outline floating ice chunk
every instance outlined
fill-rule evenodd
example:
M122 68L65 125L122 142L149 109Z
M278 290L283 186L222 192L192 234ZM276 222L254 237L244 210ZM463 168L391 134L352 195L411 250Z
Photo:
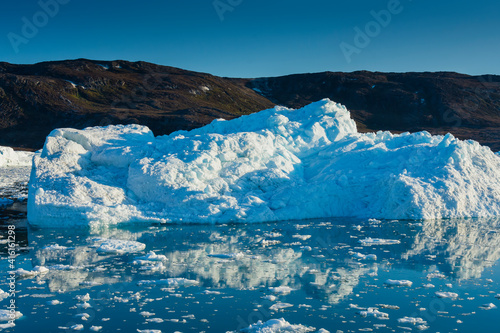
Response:
M395 305L381 304L377 304L377 306L378 306L385 309L397 310L401 308L400 307Z
M90 316L88 313L79 313L74 316L74 317L78 318L82 320L87 321Z
M436 286L434 285L429 283L427 284L423 284L423 287L426 288L433 288Z
M139 252L146 248L145 244L139 242L126 240L108 239L101 244L96 250L98 253L119 254Z
M64 250L68 249L68 247L59 245L60 244L51 244L51 245L43 247L42 250Z
M155 314L156 313L152 313L147 311L143 311L139 313L141 314L139 315L146 317L154 316Z
M283 333L287 332L294 333L303 333L315 331L315 327L309 327L301 325L293 325L288 322L283 318L279 319L271 319L265 322L259 321L257 323L253 324L248 327L241 330L241 332L248 333Z
M275 304L274 304L268 308L272 311L279 311L279 310L291 307L293 307L293 304L287 303L279 302Z
M365 255L360 253L354 253L353 256L355 258L363 260L371 260L375 261L377 260L377 256L374 254L369 254Z
M34 270L29 271L22 268L19 268L13 272L17 275L20 277L32 277L45 274L49 272L49 269L45 267L41 266L36 266L32 269Z
M365 238L358 241L364 246L381 245L389 245L400 244L400 241L398 240L385 239L371 238Z
M56 300L47 301L46 303L49 305L55 305L62 304L62 302L58 300L54 299Z
M199 284L199 282L195 280L191 280L183 278L167 278L169 279L151 280L142 280L137 283L139 285L166 285L173 288L180 287L187 287L197 285Z
M290 287L286 286L280 286L278 287L269 287L269 290L274 293L276 294L285 295L289 294L290 292L295 290Z
M74 324L76 325L72 325L70 328L70 329L75 331L79 331L84 329L84 326L81 324Z
M205 291L201 292L201 294L210 295L220 295L221 293L222 292L211 290L203 290Z
M406 286L411 287L413 282L408 280L395 280L389 279L384 282L385 285L396 286Z
M0 290L0 301L8 297L9 295L9 293L5 292L1 289Z
M426 279L438 278L445 279L446 277L445 275L439 272L430 272L432 273L428 273L426 277L428 278Z
M75 296L75 299L81 302L88 302L90 300L90 296L88 292L87 294L83 295L79 295Z
M23 316L22 312L16 311L13 313L9 312L11 311L9 310L0 309L0 322L7 321L15 320Z
M331 332L325 329L322 328L318 330L317 333L329 333Z
M225 259L232 259L236 260L244 258L245 255L243 253L239 252L238 253L220 254L208 254L208 257L211 257Z
M440 298L458 298L458 294L457 293L449 292L435 292L435 295Z
M386 313L380 311L376 308L370 307L366 310L358 312L363 317L373 317L379 319L388 319L389 317L390 316Z
M272 295L268 295L261 297L266 300L270 300L268 301L274 302L277 298L276 296Z
M139 257L136 257L135 260L148 261L168 261L167 257L164 255L157 255L154 251L150 251L147 255Z
M99 331L104 327L101 326L91 326L90 329L92 331L98 332Z
M301 240L304 241L312 237L311 235L304 235L296 234L291 236L294 238L296 238Z
M486 304L482 304L484 305L480 306L481 309L486 310L496 309L498 307L494 304L492 303L488 303Z
M157 323L162 323L165 321L161 318L148 318L147 317L146 322Z
M398 322L402 324L411 324L415 325L419 324L422 325L426 325L427 323L426 321L421 318L415 317L408 317L404 316L406 317L400 318L399 317Z
M137 332L140 333L162 333L162 331L161 330L153 329L147 329L143 330L137 329Z

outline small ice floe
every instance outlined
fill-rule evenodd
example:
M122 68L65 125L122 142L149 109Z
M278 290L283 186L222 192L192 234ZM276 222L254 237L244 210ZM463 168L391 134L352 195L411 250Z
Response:
M401 244L399 240L385 239L373 238L369 237L364 239L359 240L359 244L360 243L364 246L387 245Z
M296 238L301 240L304 241L312 237L311 235L304 235L296 234L291 236L294 238Z
M271 319L265 322L259 320L257 323L253 324L248 327L241 330L241 332L248 333L272 333L287 332L302 333L311 332L316 329L313 327L304 326L299 324L297 325L291 324L283 318L279 319Z
M151 280L142 280L137 282L137 285L167 285L167 286L172 288L183 287L187 287L197 285L199 284L199 282L195 280L191 280L183 278L167 278L169 279Z
M355 253L351 255L356 259L367 260L371 260L375 261L377 260L377 256L374 254L369 254L365 255L360 253Z
M162 262L158 262L155 264L147 264L143 265L140 269L141 271L154 272L167 270L166 269ZM150 263L152 262L147 262Z
M155 315L155 313L152 313L147 311L143 311L139 313L141 314L140 315L144 317L150 317Z
M91 326L90 329L92 331L98 332L99 331L102 329L102 326Z
M238 253L220 254L208 254L208 257L211 257L223 259L227 259L238 260L244 258L245 255L243 253L239 252Z
M262 246L269 246L276 245L282 243L278 240L268 240L264 239L260 242Z
M435 295L440 298L451 298L453 299L458 298L458 294L457 293L449 292L435 292Z
M34 270L29 271L22 268L18 268L18 269L14 271L17 276L26 278L28 277L32 277L45 274L49 272L49 269L45 267L41 266L36 266L32 269Z
M102 242L96 251L99 253L116 254L121 254L139 252L146 248L145 244L139 242L126 240L109 239Z
M57 244L52 244L47 246L46 246L41 249L44 250L53 251L62 250L71 250L75 248L68 248L68 247Z
M421 318L415 317L406 317L406 316L402 318L397 319L400 324L409 324L418 325L416 324L422 325L426 325L427 323L426 321Z
M293 304L287 303L279 302L275 304L274 304L268 308L273 311L278 311L282 309L293 307Z
M331 332L325 329L322 328L318 330L317 333L329 333Z
M398 310L400 309L400 307L395 305L381 304L377 304L377 306L385 309Z
M201 294L210 295L219 295L222 293L218 291L208 290L203 290L205 291L201 292Z
M500 299L500 294L496 294L498 295L495 295L495 298Z
M62 304L62 302L56 299L55 300L47 301L46 304L49 305L57 305Z
M84 321L87 321L90 316L88 313L79 313L74 316L76 318L78 318Z
M1 301L9 296L9 293L5 292L1 289L0 290L0 301Z
M267 296L263 296L262 299L268 300L273 302L274 301L278 298L277 297L273 295L265 295Z
M264 233L263 236L267 238L276 238L284 236L280 233L276 232L270 232L268 233Z
M74 325L73 325L69 328L72 330L76 331L80 331L84 329L84 326L81 324L76 324Z
M79 295L75 296L75 299L81 302L88 302L90 300L90 296L88 292L87 294L83 295Z
M423 284L423 287L426 288L433 288L436 286L434 285L429 283L427 284Z
M426 279L441 278L443 279L446 278L446 276L440 272L439 271L435 271L435 272L428 273L426 277L428 278Z
M137 332L140 333L162 333L162 331L161 330L151 329L147 329L143 330L137 329Z
M480 308L484 310L489 310L498 308L497 307L496 305L492 303L487 303L489 304L484 304L479 307Z
M290 292L296 290L286 286L281 286L277 287L269 287L269 290L274 293L276 294L285 295L289 294Z
M147 317L146 322L151 323L162 323L165 321L161 318L148 318Z
M373 317L379 319L389 319L389 315L386 313L380 311L376 308L370 307L366 310L361 311L357 312L363 317Z
M168 261L168 258L164 255L157 255L154 251L150 251L147 255L138 257L135 258L134 263L136 263L136 261L146 261L144 262L153 261L162 261L160 262Z
M385 281L384 284L390 286L404 286L411 287L413 282L408 280L395 280L389 279Z
M445 284L446 287L451 289L452 287L453 289L453 285L450 283Z
M0 322L15 320L23 316L22 312L16 311L13 313L9 312L11 311L9 310L0 309Z

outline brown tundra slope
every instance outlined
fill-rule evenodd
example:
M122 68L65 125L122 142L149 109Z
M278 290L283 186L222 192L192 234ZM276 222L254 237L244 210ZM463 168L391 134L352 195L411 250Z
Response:
M460 138L477 140L496 151L500 151L500 76L471 76L454 73L385 73L371 72L299 74L281 77L250 79L231 79L143 62L110 61L78 60L39 63L32 65L16 65L0 62L0 145L39 150L47 134L54 128L63 127L83 128L97 125L139 123L149 126L157 136L181 129L192 129L206 124L217 118L229 119L268 108L278 104L296 108L327 97L348 106L361 131L390 130L395 132L427 130L432 133L452 133Z

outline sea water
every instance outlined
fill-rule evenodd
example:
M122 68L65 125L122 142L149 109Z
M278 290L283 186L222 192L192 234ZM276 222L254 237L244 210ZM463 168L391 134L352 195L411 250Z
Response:
M15 328L4 328L4 332L121 332L136 332L140 330L160 330L164 332L236 332L260 321L283 318L291 324L337 332L354 332L365 331L388 332L424 331L431 332L498 332L500 298L500 224L498 220L448 220L426 221L345 219L341 218L241 225L167 225L133 226L92 231L81 229L34 229L29 227L21 211L4 209L1 217L2 237L0 290L8 291L9 264L6 239L9 225L15 225L16 253L15 259L16 283L15 304L23 316L15 321ZM126 251L100 251L102 242L119 240L144 244L145 248ZM30 272L37 266L49 268L47 272L30 275L19 274L23 270ZM5 297L0 303L0 309L6 309L12 297Z

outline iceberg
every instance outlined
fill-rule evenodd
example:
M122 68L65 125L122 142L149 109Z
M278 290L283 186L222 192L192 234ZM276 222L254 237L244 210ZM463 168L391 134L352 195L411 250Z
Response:
M340 104L325 99L296 110L280 106L228 121L217 120L201 128L157 137L146 127L138 125L95 127L83 129L56 129L47 137L43 150L34 157L28 197L28 220L33 225L44 227L105 226L127 222L221 223L236 222L261 222L336 217L353 217L387 219L425 219L491 217L500 216L500 157L475 141L455 139L451 134L434 136L426 132L395 134L389 132L359 133L349 111Z
M16 151L9 147L0 146L0 167L30 167L33 154L32 152Z

